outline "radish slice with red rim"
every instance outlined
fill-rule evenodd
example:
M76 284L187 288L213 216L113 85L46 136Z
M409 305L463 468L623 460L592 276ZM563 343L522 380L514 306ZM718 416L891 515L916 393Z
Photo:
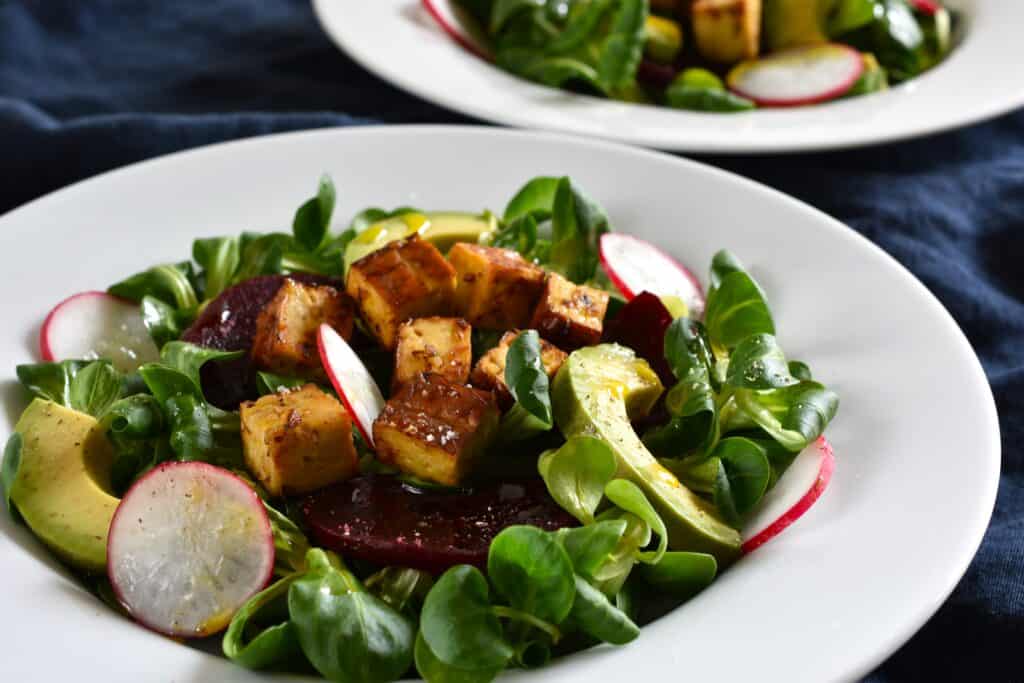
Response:
M486 61L492 61L490 49L466 27L466 22L459 18L460 10L456 9L450 0L422 0L422 4L428 13L442 29L446 33L459 45L476 56Z
M384 407L385 402L383 395L373 377L348 343L329 325L321 324L318 334L318 345L321 361L333 386L357 427L367 445L373 447L372 425Z
M865 66L862 54L849 46L836 43L796 48L740 63L728 74L728 86L736 93L766 107L792 107L823 102L840 97L851 90L863 73Z
M929 16L933 16L942 10L942 5L936 0L911 0L911 4L914 10L921 13Z
M108 577L117 598L133 618L149 628L168 635L182 637L204 637L225 629L236 611L269 582L273 572L275 549L270 521L261 500L247 483L225 470L202 462L173 462L160 465L142 477L126 492L111 521L107 551Z
M601 236L599 248L601 262L611 281L627 300L631 300L644 290L662 297L676 297L686 305L690 317L699 319L703 314L705 303L704 293L697 278L686 268L655 245L636 237L620 233L607 233Z
M71 296L58 304L47 316L42 326L39 341L41 358L46 361L109 358L117 369L126 372L133 371L143 364L159 359L159 351L145 327L138 304L98 291L88 291Z
M744 554L752 552L785 530L807 512L821 496L831 480L835 464L832 446L823 436L800 453L776 484L766 495L754 516L746 523L742 532L743 541L742 550Z

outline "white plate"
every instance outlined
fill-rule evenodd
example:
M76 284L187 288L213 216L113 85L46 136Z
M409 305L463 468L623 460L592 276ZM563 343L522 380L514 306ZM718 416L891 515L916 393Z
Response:
M317 15L332 40L366 69L422 98L461 113L512 126L570 132L669 150L720 153L756 153L845 148L897 140L946 130L990 118L1024 104L1024 51L1020 31L1024 23L1024 3L1017 0L950 0L948 4L964 11L968 26L964 41L944 64L921 77L887 92L813 107L729 115L697 113L610 101L546 88L508 74L462 50L435 25L417 0L312 0Z
M832 484L816 507L780 537L738 563L691 603L646 628L635 644L591 651L530 675L532 680L745 680L829 681L862 675L902 644L941 604L967 568L989 520L997 486L1000 450L995 406L982 369L964 336L935 298L903 268L868 241L814 209L757 184L699 164L636 149L554 135L455 127L388 127L299 133L220 145L131 166L67 188L0 218L0 253L6 254L5 334L0 335L0 367L6 375L2 438L24 403L12 366L34 359L36 330L48 308L71 292L99 288L148 265L187 258L192 238L288 225L296 205L313 191L320 172L331 172L339 189L339 222L366 205L414 205L442 209L500 208L524 180L537 174L568 173L604 204L618 229L655 240L702 274L717 248L731 247L749 266L768 291L787 351L810 366L842 395L841 411L829 433L839 461ZM67 578L24 529L0 513L0 606L4 672L9 680L174 681L246 680L252 675L215 657L176 644L119 618ZM624 191L623 177L646 179Z

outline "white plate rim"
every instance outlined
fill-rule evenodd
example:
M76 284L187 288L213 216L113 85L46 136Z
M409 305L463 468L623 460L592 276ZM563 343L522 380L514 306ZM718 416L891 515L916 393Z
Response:
M867 249L920 296L931 309L931 314L939 316L965 357L969 358L978 387L983 387L985 421L989 424L984 430L987 446L980 449L985 455L986 485L973 509L972 533L966 535L957 558L946 567L944 585L937 589L926 604L921 604L902 620L901 626L888 640L887 644L876 648L873 656L863 658L857 667L846 670L837 680L858 678L871 671L905 643L935 612L952 592L967 569L981 543L995 504L999 480L1001 457L1000 430L994 398L980 362L959 326L934 295L912 274L883 250L868 239L818 210L778 191L732 173L697 162L608 142L588 140L562 134L504 130L475 126L409 125L405 126L370 126L285 133L224 142L162 156L103 173L75 183L26 204L0 216L0 243L4 242L4 229L25 215L61 202L74 201L76 196L150 168L228 154L248 146L287 146L293 143L332 137L368 136L372 138L436 136L450 136L480 143L492 136L521 141L548 141L556 145L565 145L641 157L653 162L674 164L693 172L707 174L798 210L821 223L822 229ZM0 544L11 543L7 533L0 535ZM565 674L564 665L556 665L551 671ZM0 526L8 527L6 518Z
M701 114L644 105L632 105L558 91L511 76L467 53L430 24L417 0L377 0L365 4L358 0L312 0L313 11L329 38L354 61L373 74L428 102L482 120L510 126L586 135L658 149L707 154L764 154L841 150L908 140L938 134L989 120L1024 105L1024 74L1004 73L1004 82L992 82L986 73L970 70L988 64L1010 64L1024 62L1024 44L1013 40L1006 27L1024 23L1024 6L997 0L947 0L965 11L969 28L962 43L945 64L911 82L875 95L802 108L760 111L735 115ZM401 29L401 39L382 42L382 34ZM876 127L864 128L861 119L884 117ZM643 126L619 125L629 117L641 117ZM958 97L967 89L974 89L984 97ZM353 15L367 14L366 22L353 21ZM414 44L407 54L399 47L406 42ZM955 62L957 78L950 78ZM423 16L407 17L418 10ZM412 30L412 22L424 24ZM484 91L481 98L469 96Z

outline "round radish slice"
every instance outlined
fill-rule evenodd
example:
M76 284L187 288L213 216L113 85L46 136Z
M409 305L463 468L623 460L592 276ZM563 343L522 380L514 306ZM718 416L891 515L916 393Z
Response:
M743 553L750 553L781 533L810 509L827 487L834 471L835 461L832 447L824 437L820 437L817 441L800 453L762 502L757 512L746 524L742 533L743 540L742 549Z
M367 445L373 447L372 425L384 407L385 401L379 387L356 353L338 333L328 325L322 324L319 329L318 338L319 351L322 363L332 384L355 423Z
M621 233L605 233L600 240L600 257L602 264L610 279L628 301L643 291L648 291L662 297L676 297L685 304L691 318L701 318L705 304L704 293L696 277L676 260L654 245L642 239Z
M824 102L844 95L855 85L865 69L863 56L856 49L838 43L797 48L740 63L728 74L728 86L736 93L767 107L790 107Z
M911 0L911 4L914 10L929 16L933 16L939 13L944 8L935 0Z
M40 351L43 361L55 361L69 359L110 359L118 370L130 373L146 362L158 360L159 352L144 324L138 304L118 298L104 292L90 291L77 294L59 303L46 317L40 333Z
M236 610L267 584L272 576L275 552L270 520L259 498L250 486L226 470L200 462L178 462L161 464L138 480L124 496L111 521L107 551L108 577L119 601L138 622L156 631L178 637L204 637L226 628Z
M459 19L458 13L451 0L422 0L422 4L428 13L449 36L459 45L476 56L486 61L492 61L491 53L482 40L475 36L465 26L465 22Z

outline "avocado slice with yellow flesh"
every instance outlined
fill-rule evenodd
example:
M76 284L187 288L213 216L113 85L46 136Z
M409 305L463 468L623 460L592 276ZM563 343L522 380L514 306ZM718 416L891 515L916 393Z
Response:
M705 552L714 555L720 563L728 563L740 553L741 535L721 519L712 505L689 490L648 451L631 425L631 421L650 412L663 390L658 377L645 360L638 358L632 350L615 344L604 344L574 351L556 375L552 390L552 401L556 423L567 438L583 434L599 437L612 448L618 462L617 476L628 479L640 486L662 517L668 530L670 549Z
M769 51L776 51L793 47L825 43L829 40L825 30L827 16L836 0L764 0L763 29L764 39Z
M105 572L108 527L120 500L110 493L110 471L114 456L112 447L93 417L64 407L56 403L37 398L25 409L14 430L22 436L21 461L10 493L12 501L31 530L60 557L75 567L92 572Z
M454 212L441 212L425 213L412 212L384 219L370 226L347 244L344 256L344 263L346 272L352 263L394 241L410 237L415 234L437 246L442 252L446 252L457 242L478 243L481 238L497 229L497 219L491 214L480 215Z

